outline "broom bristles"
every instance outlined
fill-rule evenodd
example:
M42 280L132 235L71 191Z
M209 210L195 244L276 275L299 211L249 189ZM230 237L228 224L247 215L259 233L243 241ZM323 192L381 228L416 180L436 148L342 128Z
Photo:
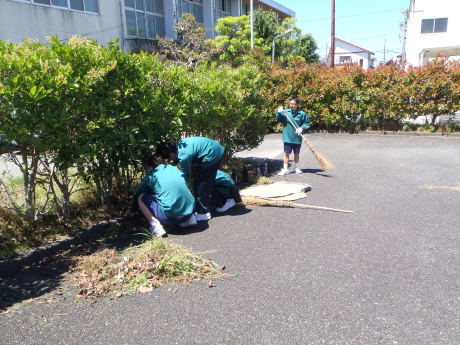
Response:
M336 167L317 151L314 146L310 143L304 138L304 140L307 146L310 150L316 159L323 169L328 170L333 169Z
M293 203L293 201L281 200L273 200L265 199L257 197L249 196L243 196L242 198L244 205L249 206L268 206L287 207L291 207Z
M242 199L244 206L263 206L286 207L301 208L308 209L312 209L329 211L349 213L353 213L353 211L332 208L319 206L301 204L297 204L292 201L284 200L278 200L266 199L258 197L250 196L243 196Z

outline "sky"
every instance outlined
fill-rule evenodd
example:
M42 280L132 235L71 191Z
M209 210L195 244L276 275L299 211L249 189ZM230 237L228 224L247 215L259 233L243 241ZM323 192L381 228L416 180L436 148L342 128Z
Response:
M402 45L400 24L404 21L404 16L401 12L409 7L410 0L386 0L382 1L370 0L335 0L335 36L375 53L376 64L383 60L387 61L394 58L401 53ZM280 4L294 11L297 19L296 25L301 29L303 34L311 34L318 46L317 52L322 59L326 54L326 46L330 48L331 38L331 0L275 0Z

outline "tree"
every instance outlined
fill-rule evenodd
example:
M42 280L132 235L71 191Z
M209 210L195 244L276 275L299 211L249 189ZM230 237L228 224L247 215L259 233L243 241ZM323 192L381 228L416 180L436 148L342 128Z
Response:
M176 35L176 41L166 37L159 40L159 46L160 54L170 61L175 64L186 66L192 68L198 64L210 60L213 55L216 54L217 50L209 41L205 40L205 36L206 30L203 25L197 23L194 16L188 13L185 13L179 22L174 25L173 30Z
M459 98L459 68L460 64L457 62L450 62L445 58L438 58L421 67L412 67L408 69L406 80L406 91L410 100L408 105L411 110L411 117L415 118L420 115L431 116L430 124L434 125L438 117L442 115L451 115L460 109Z
M276 12L270 11L254 11L254 32L256 37L263 39L265 45L270 42L272 42L273 38L277 35L280 25L280 20Z
M250 18L246 15L238 17L233 17L229 16L217 19L216 31L220 33L216 38L210 41L213 45L221 50L220 59L229 63L235 66L242 64L244 60L243 56L251 49ZM254 45L257 49L262 47L263 39L254 36Z
M302 35L300 29L296 27L294 18L287 18L280 23L280 19L276 13L271 11L254 11L254 48L262 50L267 57L271 57L273 40L276 36L285 32L290 29L293 29L290 34L279 38L275 41L275 59L285 62L292 57L301 57L307 62L314 62L318 60L318 55L314 52L317 48L316 43L310 35ZM244 60L243 56L250 51L250 21L248 16L242 16L238 17L227 17L221 18L217 21L216 29L220 34L211 42L217 47L222 48L221 60L230 62L234 65L240 65Z
M318 54L316 54L317 47L316 43L310 34L306 34L304 35L300 35L297 40L295 45L293 55L303 57L306 62L309 63L317 62L319 58Z

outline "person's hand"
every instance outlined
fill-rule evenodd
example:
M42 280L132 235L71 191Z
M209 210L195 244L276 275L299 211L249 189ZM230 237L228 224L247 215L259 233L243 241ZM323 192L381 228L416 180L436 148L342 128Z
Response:
M300 127L296 129L296 133L299 135L302 135L303 129Z
M277 110L277 112L281 112L285 109L284 108L283 106L279 106Z
M129 209L126 213L127 216L132 217L135 215L135 212L134 212L130 210Z

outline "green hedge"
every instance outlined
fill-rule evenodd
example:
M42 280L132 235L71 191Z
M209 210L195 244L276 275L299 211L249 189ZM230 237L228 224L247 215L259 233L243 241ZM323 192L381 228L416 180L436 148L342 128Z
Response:
M0 132L19 145L23 162L25 216L33 220L37 215L36 194L37 184L53 181L55 205L63 217L70 217L70 183L77 176L96 186L101 202L107 201L115 189L127 194L131 193L133 177L141 170L140 163L156 143L166 138L177 139L183 135L203 135L219 140L227 149L229 155L236 151L258 146L266 131L266 124L260 113L266 107L260 92L265 86L265 80L255 66L244 66L236 69L201 66L192 72L183 67L163 65L154 55L147 53L134 54L122 51L115 43L106 48L90 40L73 36L68 42L64 43L53 37L47 45L29 40L20 45L0 41Z
M460 62L448 62L444 57L433 61L422 67L405 68L396 64L391 64L366 71L356 66L338 66L334 69L328 68L323 64L308 64L292 60L287 69L278 65L270 72L270 87L265 90L265 94L271 105L272 112L291 95L298 95L301 100L301 106L311 116L314 126L319 129L347 129L359 126L364 128L393 129L399 128L403 120L423 115L433 115L432 124L439 115L452 114L460 110ZM274 124L273 116L267 120Z

